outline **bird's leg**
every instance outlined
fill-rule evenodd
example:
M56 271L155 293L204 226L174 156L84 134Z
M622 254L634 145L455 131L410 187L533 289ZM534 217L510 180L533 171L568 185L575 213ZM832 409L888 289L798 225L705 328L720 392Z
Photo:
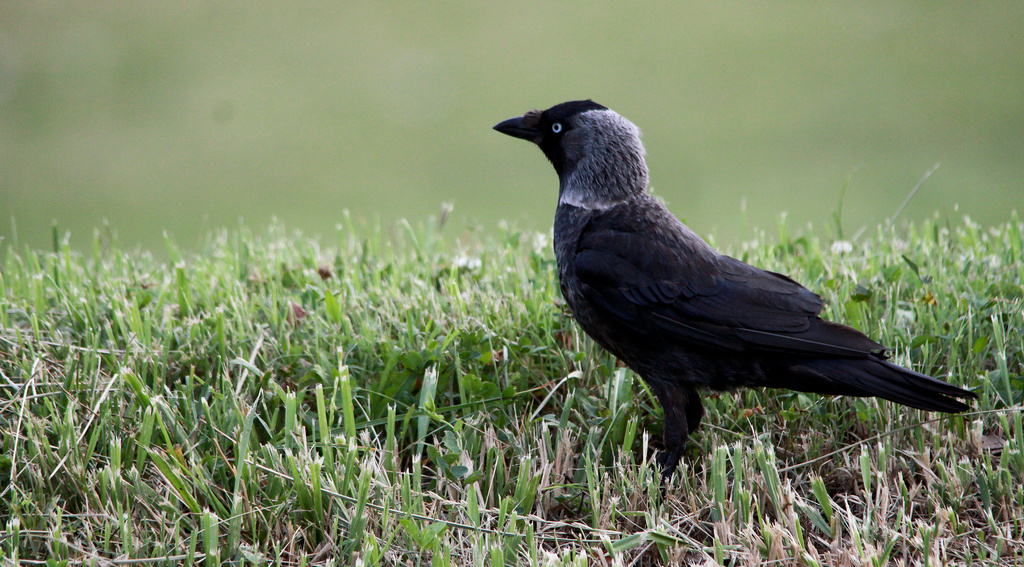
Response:
M657 461L662 470L661 480L663 484L669 480L676 469L681 458L686 441L691 431L696 429L703 415L703 408L696 391L692 388L666 384L659 384L653 388L661 403L665 416L663 437L665 446L665 450L657 456Z
M698 428L704 414L704 409L698 393L694 388L687 388L687 394L688 398L686 408L687 423L688 429L688 434L694 433Z

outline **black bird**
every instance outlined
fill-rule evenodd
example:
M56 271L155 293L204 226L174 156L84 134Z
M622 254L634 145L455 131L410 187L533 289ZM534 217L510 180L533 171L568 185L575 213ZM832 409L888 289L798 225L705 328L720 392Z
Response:
M763 270L717 252L675 217L647 191L648 169L638 127L618 114L590 100L568 102L501 122L494 130L538 144L559 175L559 198L554 227L554 245L562 293L578 323L594 340L639 374L656 394L664 410L664 451L658 457L663 480L670 478L679 462L687 437L697 429L704 411L696 388L726 390L742 386L782 388L831 395L875 396L925 411L960 412L969 407L955 398L976 399L974 393L886 361L886 348L853 328L821 319L822 299L785 275Z

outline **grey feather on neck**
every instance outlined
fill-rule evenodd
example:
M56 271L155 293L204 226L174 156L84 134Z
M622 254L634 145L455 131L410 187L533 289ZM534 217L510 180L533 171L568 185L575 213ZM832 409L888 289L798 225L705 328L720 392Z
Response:
M578 126L572 139L567 134L564 144L567 160L572 164L560 181L559 203L590 209L605 209L646 190L649 178L645 158L645 149L640 138L641 132L634 124L610 110L598 110L581 114L577 120Z

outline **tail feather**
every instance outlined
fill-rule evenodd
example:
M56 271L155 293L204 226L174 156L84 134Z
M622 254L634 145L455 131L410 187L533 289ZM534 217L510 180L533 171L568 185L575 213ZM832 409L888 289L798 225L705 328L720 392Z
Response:
M871 357L863 359L820 359L803 362L789 369L798 377L798 384L794 386L792 381L786 387L797 390L837 395L875 396L921 410L954 413L966 411L970 407L957 399L977 399L976 394L937 379L891 363L878 358Z

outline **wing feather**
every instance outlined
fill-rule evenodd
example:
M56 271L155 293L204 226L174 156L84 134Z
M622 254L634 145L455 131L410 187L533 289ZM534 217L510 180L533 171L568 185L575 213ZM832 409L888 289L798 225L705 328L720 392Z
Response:
M820 356L863 357L885 349L853 328L824 321L818 317L822 307L821 298L787 276L759 269L732 258L714 252L690 232L667 232L663 229L646 230L612 212L602 217L597 215L584 229L574 260L574 269L585 297L608 316L638 333L659 333L691 346L732 351L757 351Z

